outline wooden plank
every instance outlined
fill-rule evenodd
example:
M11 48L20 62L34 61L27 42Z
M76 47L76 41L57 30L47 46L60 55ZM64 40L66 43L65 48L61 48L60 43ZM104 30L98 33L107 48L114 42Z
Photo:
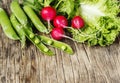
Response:
M56 68L57 74L56 72L58 83L65 83L65 76L64 72L62 59L61 52L60 51L56 49Z
M114 59L116 58L112 57L116 55L111 53L114 51L109 52L108 49L109 48L100 47L96 47L92 49L87 47L86 46L86 50L90 58L91 62L91 63L94 64L92 65L97 67L93 67L95 72L96 73L102 75L101 77L103 77L106 81L107 82L111 82L116 83L116 80L118 83L120 78L119 77L118 71L119 72L116 68L116 64L113 62L118 60L116 59L118 58ZM113 48L113 47L111 44L112 48ZM119 67L118 65L117 67ZM117 51L116 52L117 54Z

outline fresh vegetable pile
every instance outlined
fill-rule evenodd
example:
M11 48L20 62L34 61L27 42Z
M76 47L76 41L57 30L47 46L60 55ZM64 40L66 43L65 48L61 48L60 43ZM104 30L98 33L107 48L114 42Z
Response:
M50 46L58 48L68 53L69 54L73 54L73 52L72 48L68 45L59 40L61 40L65 38L82 43L88 43L89 46L96 45L104 46L112 44L114 42L120 31L120 18L118 15L120 12L120 2L116 0L23 0L22 4L19 4L18 1L12 1L10 7L12 14L11 12L10 20L6 13L1 7L0 10L0 23L2 27L4 32L8 38L15 40L20 40L21 44L22 44L22 48L25 47L26 42L26 38L27 38L43 53L47 55L54 55L54 52L46 46ZM35 33L33 26L34 27L43 35L38 34L40 33ZM70 32L71 36L65 34ZM50 36L51 38L48 37Z

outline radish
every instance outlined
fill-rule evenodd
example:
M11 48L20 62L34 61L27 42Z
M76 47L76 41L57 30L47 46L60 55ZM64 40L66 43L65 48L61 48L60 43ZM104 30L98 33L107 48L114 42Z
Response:
M49 6L45 7L44 7L41 12L41 16L44 20L49 21L53 20L56 16L56 11L53 7Z
M55 27L57 28L53 28L51 32L51 34L52 38L56 40L60 40L63 39L64 31L61 27Z
M81 31L81 28L83 28L85 24L84 25L84 20L79 16L74 16L71 22L71 26L76 29L78 29L78 30L81 34L81 36L90 36L90 35L85 33ZM73 28L73 30L74 30L74 29Z
M80 16L76 16L72 19L71 23L72 25L71 25L72 27L68 27L67 25L68 25L68 22L67 19L63 16L62 15L56 16L55 19L53 20L53 25L54 25L54 27L57 27L52 29L52 31L51 31L51 35L53 39L55 39L55 40L60 40L64 38L72 39L70 40L77 41L72 38L71 37L67 36L64 34L64 31L63 28L66 28L67 30L69 28L74 30L73 28L79 29L82 28L84 26L84 20ZM86 34L81 34L81 35L86 35ZM81 31L80 29L79 31ZM74 27L72 28L72 27ZM82 32L81 33L82 33Z
M46 21L48 22L48 28L50 28L50 21L54 19L56 16L56 11L53 7L49 6L44 7L41 11L41 13L40 13L42 18Z
M71 22L71 26L76 29L78 29L83 28L84 24L84 20L79 16L75 16L75 18L74 16Z
M67 21L66 17L65 17L61 15L58 16L57 15L53 21L53 25L56 27L67 28L72 28L67 26L68 25L68 21ZM77 16L73 17L73 18L71 22L71 26L76 29L79 29L83 27L84 25L84 21L80 16Z
M53 25L56 27L66 28L67 24L68 26L68 22L66 18L67 17L65 17L61 15L58 16L57 15L53 21Z
M51 37L56 40L62 40L64 38L71 39L69 40L77 41L75 40L74 39L70 37L65 35L63 28L59 27L55 27L57 28L53 28L51 32Z

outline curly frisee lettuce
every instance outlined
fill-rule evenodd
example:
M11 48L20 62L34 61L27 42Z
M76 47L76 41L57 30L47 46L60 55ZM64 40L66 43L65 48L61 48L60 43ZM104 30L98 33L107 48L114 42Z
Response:
M99 44L100 46L104 46L112 44L115 40L118 35L119 35L120 29L120 17L117 17L117 16L120 11L119 6L120 8L120 2L119 2L116 0L81 0L80 3L79 12L80 10L80 17L81 15L84 19L86 23L85 27L82 30L81 28L82 33L77 30L68 30L72 33L74 40L75 38L78 42L85 43L83 42L88 42L88 45L97 45Z

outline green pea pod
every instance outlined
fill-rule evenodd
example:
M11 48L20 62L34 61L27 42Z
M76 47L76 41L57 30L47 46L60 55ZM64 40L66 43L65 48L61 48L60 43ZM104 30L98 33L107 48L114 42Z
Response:
M43 44L37 36L34 36L36 35L27 28L29 27L24 27L26 28L23 28L25 32L26 36L38 49L43 53L50 56L54 55L54 53L48 48Z
M68 45L62 42L58 41L55 40L44 36L38 36L41 40L42 42L46 44L60 49L66 52L66 53L73 54L73 52L72 48Z
M14 14L13 13L10 17L11 22L14 28L18 34L20 38L20 40L22 44L22 48L26 47L25 46L26 39L25 34L23 28L18 22Z
M0 23L5 34L8 38L15 40L19 40L19 38L15 31L14 30L8 17L5 11L1 8L0 9Z
M32 9L33 8L31 8L28 6L24 6L23 8L25 12L31 20L36 28L41 32L49 33L48 32L48 31L44 24L41 22L39 18Z
M22 9L17 1L13 1L10 6L10 8L12 12L16 17L21 24L25 26L26 24L27 26L28 21L27 17Z

